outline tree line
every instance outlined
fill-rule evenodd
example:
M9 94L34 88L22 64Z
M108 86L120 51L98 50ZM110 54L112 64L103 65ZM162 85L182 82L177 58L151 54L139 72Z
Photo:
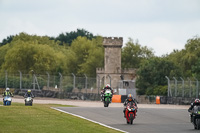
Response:
M0 69L2 73L6 70L11 73L18 72L18 69L24 73L30 73L33 69L36 73L45 74L47 71L51 74L55 74L59 72L65 75L73 73L77 75L81 75L86 74L94 77L96 74L96 67L103 67L104 51L102 44L102 37L98 36L93 36L93 34L88 32L83 29L82 30L78 29L76 33L72 32L64 34L61 34L56 38L45 36L29 35L25 33L21 33L17 35L8 37L2 41L0 48ZM63 37L70 38L68 41Z
M83 29L78 29L75 31L62 33L55 37L31 35L22 32L17 35L11 35L1 41L0 46L0 70L2 74L6 70L11 73L15 73L19 70L25 73L30 73L33 69L36 73L45 74L47 71L51 74L58 74L58 71L64 75L71 75L72 72L77 75L81 75L85 74L91 77L96 77L96 68L104 66L104 49L102 43L104 39L100 36L95 36L91 33ZM200 80L200 38L196 36L187 41L183 50L175 50L171 53L158 57L154 55L153 49L140 45L138 40L134 41L131 37L122 49L122 68L137 68L137 74L136 87L140 89L136 92L141 95L145 94L150 95L167 95L167 81L165 76L171 77L194 77Z

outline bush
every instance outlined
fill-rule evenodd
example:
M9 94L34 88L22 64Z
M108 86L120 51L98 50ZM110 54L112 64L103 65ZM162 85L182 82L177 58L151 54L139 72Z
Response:
M157 86L156 88L155 86L153 93L154 95L158 95L167 96L167 91L168 87L166 86Z
M148 95L156 95L163 96L167 96L167 86L156 86L152 88L149 88L147 89L145 94Z
M65 86L64 87L64 91L68 92L72 92L73 88L73 85L67 85Z

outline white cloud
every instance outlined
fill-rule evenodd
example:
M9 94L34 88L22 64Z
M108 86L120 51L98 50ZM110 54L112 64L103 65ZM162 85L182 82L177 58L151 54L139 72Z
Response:
M181 44L179 44L175 42L173 42L165 38L159 37L153 39L151 39L153 40L149 42L150 46L152 46L157 56L160 56L164 54L169 54L175 49L179 49L179 50L184 48L185 47Z
M7 25L5 27L1 27L1 32L4 34L0 34L1 41L4 38L8 37L7 36L19 34L21 32L25 32L31 34L44 35L46 34L45 30L41 29L39 29L36 25L29 21L23 21L20 19L16 18L12 18L12 19L5 20L3 24L3 25Z

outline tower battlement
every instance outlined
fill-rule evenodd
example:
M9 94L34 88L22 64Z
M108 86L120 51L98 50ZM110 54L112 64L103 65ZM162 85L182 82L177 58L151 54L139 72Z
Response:
M96 72L97 74L104 73L105 73L105 72L104 68L96 68Z
M122 47L123 43L123 38L121 37L117 38L119 37L113 37L115 38L111 37L104 37L103 40L103 46L106 47Z

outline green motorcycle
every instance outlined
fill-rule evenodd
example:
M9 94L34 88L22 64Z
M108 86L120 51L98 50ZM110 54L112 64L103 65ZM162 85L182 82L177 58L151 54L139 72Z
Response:
M112 94L111 90L109 90L107 89L104 94L104 107L108 107L109 105L110 102L111 104Z

